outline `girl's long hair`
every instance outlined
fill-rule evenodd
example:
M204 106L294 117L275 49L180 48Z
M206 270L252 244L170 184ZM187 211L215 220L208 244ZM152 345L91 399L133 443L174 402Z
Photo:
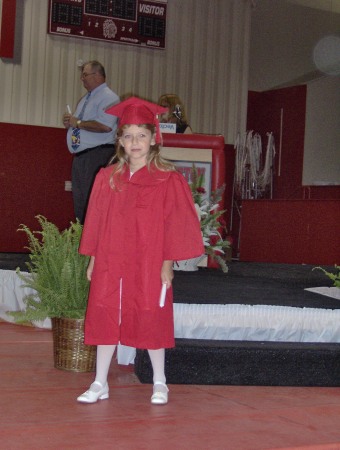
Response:
M116 141L116 152L112 159L110 160L108 165L114 164L110 179L110 185L112 189L119 190L119 181L121 174L125 172L125 170L129 170L129 161L124 148L119 142L124 130L130 125L124 125L119 128L118 127ZM155 144L150 146L149 152L147 155L146 164L149 170L153 166L162 171L174 171L177 169L172 162L162 157L160 153L161 144ZM156 132L156 126L151 124L142 124L138 126L149 130L154 136Z

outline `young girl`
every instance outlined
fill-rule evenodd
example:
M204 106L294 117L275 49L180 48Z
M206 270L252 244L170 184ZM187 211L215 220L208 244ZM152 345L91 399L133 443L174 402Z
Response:
M112 357L118 343L129 346L148 350L153 370L153 390L151 404L166 404L168 400L168 390L164 371L165 349L174 347L173 307L172 300L173 261L197 257L205 252L199 223L188 184L182 175L177 172L172 164L160 156L160 143L161 139L157 115L165 111L161 106L132 97L108 109L107 113L117 116L119 120L116 157L118 162L100 171L96 178L91 195L79 252L91 256L87 274L91 284L85 323L85 344L97 346L97 361L96 378L87 391L78 398L78 402L91 403L110 397L107 377ZM164 306L159 302L163 285L167 286Z

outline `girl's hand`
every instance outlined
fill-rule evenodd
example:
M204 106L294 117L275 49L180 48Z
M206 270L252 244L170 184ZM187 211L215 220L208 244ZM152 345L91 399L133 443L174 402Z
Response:
M89 282L90 281L91 281L93 269L94 268L95 258L94 256L91 256L90 259L87 269L86 275Z
M162 284L165 283L167 284L167 289L169 289L171 287L173 278L174 278L173 267L173 261L167 260L163 262L163 263L161 271L161 278Z

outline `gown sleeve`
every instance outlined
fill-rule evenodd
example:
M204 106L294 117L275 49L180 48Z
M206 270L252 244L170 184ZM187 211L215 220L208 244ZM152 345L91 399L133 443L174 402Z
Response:
M174 171L169 178L165 199L164 212L164 260L172 260L176 261L188 259L200 256L205 253L203 242L198 216L193 201L191 192L188 184L183 175Z

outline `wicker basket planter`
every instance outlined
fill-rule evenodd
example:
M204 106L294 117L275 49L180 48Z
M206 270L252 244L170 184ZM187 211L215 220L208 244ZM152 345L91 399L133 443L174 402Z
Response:
M95 371L96 363L96 346L84 345L84 319L58 318L52 318L53 343L54 351L54 366L59 369L77 372L90 372Z
M21 225L18 231L23 231L27 236L29 243L27 248L30 252L30 260L27 264L29 273L22 273L17 269L18 276L24 281L23 287L29 288L32 292L24 297L25 310L10 312L17 322L32 322L52 318L52 323L54 350L54 368L77 372L89 372L95 370L96 360L96 346L88 346L84 344L84 319L86 310L89 287L89 282L86 276L89 257L79 254L78 250L83 227L78 220L63 231L59 230L57 226L47 220L44 216L38 215L37 219L41 230L33 231L25 225Z

